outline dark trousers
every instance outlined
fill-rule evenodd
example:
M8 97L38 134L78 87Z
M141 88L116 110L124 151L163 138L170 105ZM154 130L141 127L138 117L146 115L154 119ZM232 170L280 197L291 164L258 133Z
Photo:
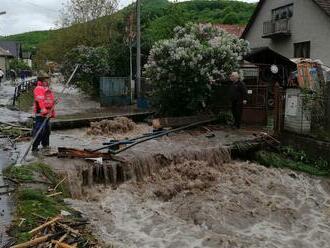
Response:
M43 127L42 126L46 118L45 117L37 116L36 116L32 133L33 137L35 137L39 129L42 128L41 132L40 133L33 144L32 149L33 150L37 150L40 144L41 143L43 147L48 147L49 145L49 139L51 132L50 126L49 119L48 119Z
M243 105L242 101L232 101L232 112L234 120L234 123L235 127L240 128L241 124L242 113L243 109Z

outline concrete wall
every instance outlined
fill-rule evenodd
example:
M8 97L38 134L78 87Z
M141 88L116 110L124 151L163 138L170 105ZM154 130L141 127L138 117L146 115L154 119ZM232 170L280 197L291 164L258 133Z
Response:
M286 92L285 116L284 119L284 128L285 130L297 133L304 134L309 134L311 131L311 112L303 109L303 105L301 91L300 89L287 89Z
M250 43L251 48L262 47L269 47L279 53L289 58L294 58L294 43L309 41L311 42L311 48L310 53L312 59L319 59L327 65L330 65L330 17L317 5L311 0L266 0L248 33L247 33L246 38ZM291 33L291 37L276 39L262 38L263 32L263 23L272 19L272 9L294 3L294 11L293 16L290 20Z

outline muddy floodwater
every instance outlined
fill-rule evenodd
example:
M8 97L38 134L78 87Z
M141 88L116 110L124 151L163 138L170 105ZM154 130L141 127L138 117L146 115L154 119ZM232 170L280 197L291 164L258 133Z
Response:
M93 196L88 200L81 201L71 200L70 204L90 218L96 234L103 241L116 247L230 247L309 248L325 248L330 246L330 183L328 179L312 177L308 175L281 169L272 169L246 162L232 162L216 167L211 167L206 163L194 161L188 161L180 165L173 165L146 179L141 183L131 182L124 183L116 189L99 189L95 188Z

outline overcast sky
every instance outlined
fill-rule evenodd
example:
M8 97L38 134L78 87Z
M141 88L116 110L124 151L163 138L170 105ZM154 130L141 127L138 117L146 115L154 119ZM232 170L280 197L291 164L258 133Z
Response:
M66 0L0 0L0 12L5 11L8 13L5 15L0 15L0 35L8 35L32 31L39 30L46 30L51 29L55 27L55 23L58 17L59 11L62 5ZM120 0L120 7L122 7L133 2L133 0ZM258 0L242 0L248 2L255 2Z

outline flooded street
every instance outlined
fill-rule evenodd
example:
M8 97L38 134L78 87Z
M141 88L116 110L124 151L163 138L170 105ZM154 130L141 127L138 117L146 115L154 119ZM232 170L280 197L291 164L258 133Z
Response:
M29 117L30 117L32 112L30 113L8 109L7 106L13 105L12 104L12 99L14 95L15 89L15 88L11 83L10 81L5 81L7 82L2 82L0 86L0 112L1 114L0 121L5 122L22 122L27 121Z
M2 173L3 169L5 169L9 164L10 163L8 151L3 151L6 146L6 140L2 139L0 139L0 245L4 245L6 242L8 237L6 233L6 229L10 224L11 220L12 202L11 196L7 194L4 193L10 189L4 185L8 184L6 183L4 179Z
M96 191L92 201L70 201L73 207L81 211L92 220L93 227L99 238L109 244L113 244L117 247L228 247L307 248L327 248L330 242L330 183L328 179L317 178L287 170L266 168L258 165L245 162L234 162L225 164L216 168L209 168L207 163L191 162L183 167L177 166L160 171L159 176L155 175L146 179L143 183L130 182L122 185L116 190L109 189L104 192ZM196 164L201 174L187 175L191 165L190 171L196 170ZM167 194L169 189L173 194Z

